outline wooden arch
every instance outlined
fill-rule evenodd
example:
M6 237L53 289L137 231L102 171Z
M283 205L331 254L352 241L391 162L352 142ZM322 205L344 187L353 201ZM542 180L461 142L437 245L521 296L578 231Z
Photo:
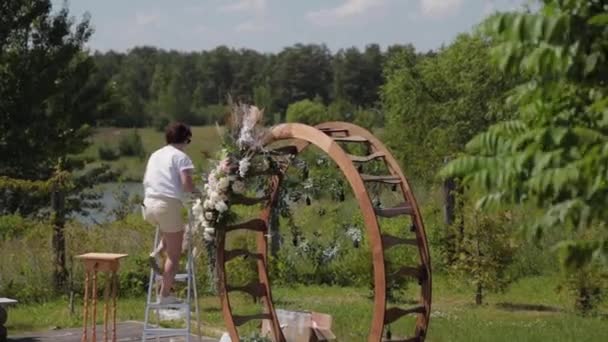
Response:
M351 186L363 217L372 252L374 289L373 314L368 337L368 342L391 341L424 341L429 322L431 305L431 268L429 250L422 218L413 193L397 162L383 144L367 130L353 124L341 122L329 122L313 127L298 123L284 124L273 127L267 145L284 140L290 140L292 144L279 150L296 155L310 145L314 145L326 153L338 166ZM232 341L240 341L237 327L253 320L269 320L273 341L285 342L272 301L271 287L267 269L267 236L270 217L277 200L282 175L272 175L270 183L270 198L263 199L267 204L259 218L218 229L218 244L217 265L219 289L224 319ZM389 275L398 279L408 276L417 279L421 289L418 305L409 308L387 307L387 295L386 291L387 275L384 251L400 245L418 248L419 264L415 266L398 265L398 271ZM227 284L226 263L240 256L247 256L257 260L258 280L245 286L234 287ZM399 186L405 202L393 208L374 208L365 184L369 182ZM260 299L264 307L264 313L243 316L233 315L229 296L232 291L241 291ZM413 336L408 338L390 339L383 338L384 326L391 323L406 315L416 315L416 327ZM399 237L382 233L377 217L390 218L408 214L413 222L408 231L415 237ZM249 230L256 233L257 252L241 249L225 250L226 234L236 230ZM384 175L374 175L360 174L356 165L375 160L383 160L390 174ZM369 153L366 157L348 154L339 143L356 143L367 144ZM242 204L255 204L257 200L241 198L235 202Z

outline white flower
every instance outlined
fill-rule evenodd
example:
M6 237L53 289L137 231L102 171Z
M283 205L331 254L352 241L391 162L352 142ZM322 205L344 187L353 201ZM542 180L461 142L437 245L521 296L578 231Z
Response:
M213 241L215 238L215 229L211 227L207 227L209 228L205 228L203 234L203 238L207 241Z
M203 211L203 208L200 199L196 199L196 200L192 207L192 212L195 217L200 215Z
M209 195L209 201L211 201L213 207L220 199L220 194L219 196L218 192L212 191Z
M221 177L218 183L218 187L220 190L224 190L228 189L229 185L230 185L230 181L229 181L228 177Z
M209 199L208 199L204 201L203 206L206 209L213 209L214 207L214 206L213 202Z
M222 213L228 210L228 207L224 201L219 201L215 204L215 208L218 212Z
M249 169L250 164L250 160L248 158L244 158L239 161L239 173L241 177L245 177Z
M211 211L206 211L204 215L205 220L210 221L212 221L214 218L214 213Z
M232 191L237 194L242 194L245 190L245 183L242 181L235 181L232 185Z

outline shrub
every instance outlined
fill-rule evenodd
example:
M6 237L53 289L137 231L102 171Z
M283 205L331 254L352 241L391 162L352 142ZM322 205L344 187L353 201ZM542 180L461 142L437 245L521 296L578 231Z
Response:
M286 117L287 122L295 122L307 124L312 125L320 123L326 121L327 116L327 112L326 108L323 104L318 102L314 102L310 100L303 100L294 103L290 105L287 110Z
M120 138L119 143L119 150L121 155L126 156L134 156L142 158L145 156L145 151L141 137L137 131L138 130L132 130Z
M110 161L118 159L120 157L120 153L114 148L111 146L99 146L98 149L98 154L100 159L106 161Z
M157 132L164 132L166 128L170 122L169 118L168 118L165 116L158 116L153 118L153 125Z

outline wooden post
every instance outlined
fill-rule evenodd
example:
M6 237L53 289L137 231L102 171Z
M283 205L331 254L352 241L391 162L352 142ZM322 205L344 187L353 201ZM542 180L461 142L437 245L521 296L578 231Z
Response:
M85 279L84 312L83 317L83 333L81 338L81 342L88 342L88 329L89 303L91 300L92 322L92 341L97 341L96 330L97 300L97 273L102 272L106 273L106 277L104 295L104 325L103 338L106 342L109 335L108 331L109 309L109 302L112 301L112 342L117 341L116 330L116 319L117 277L117 272L119 268L119 260L127 256L127 254L99 253L89 253L77 256L77 258L82 259L84 263L86 272ZM89 296L89 286L93 287ZM91 274L93 275L91 283ZM108 297L111 292L111 298Z

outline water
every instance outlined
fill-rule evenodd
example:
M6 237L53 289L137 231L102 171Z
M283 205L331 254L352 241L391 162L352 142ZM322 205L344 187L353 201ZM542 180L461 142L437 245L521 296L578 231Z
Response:
M139 182L126 182L122 183L106 183L99 186L102 196L101 200L102 208L99 210L91 210L89 216L76 215L76 220L84 224L88 225L105 223L114 220L112 213L113 209L117 208L120 204L118 198L123 190L124 190L130 199L135 196L139 196L139 198L143 199L143 185ZM135 205L133 209L134 212L139 210L139 206Z

